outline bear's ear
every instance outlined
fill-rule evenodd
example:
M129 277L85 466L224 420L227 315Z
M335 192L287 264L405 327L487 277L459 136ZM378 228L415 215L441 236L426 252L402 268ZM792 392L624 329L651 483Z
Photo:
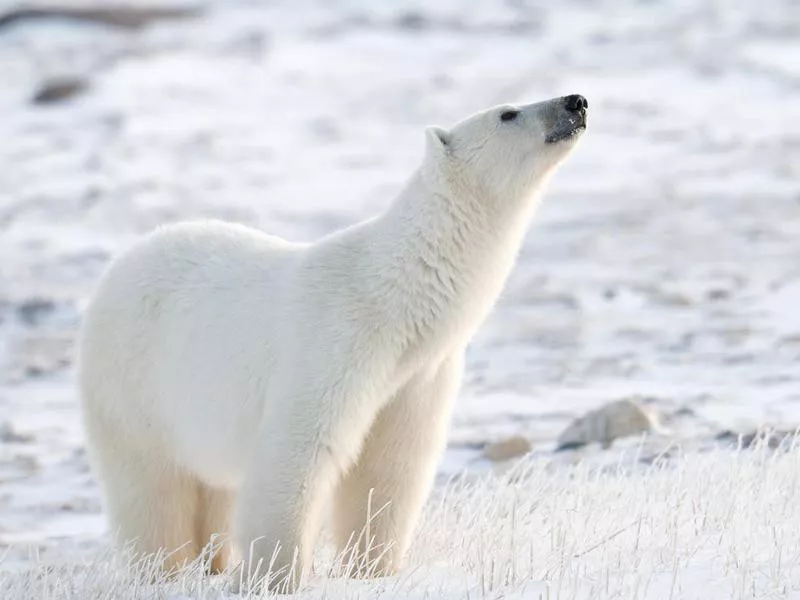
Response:
M435 156L448 154L451 150L451 136L449 132L439 127L431 126L426 129L426 143L428 152Z

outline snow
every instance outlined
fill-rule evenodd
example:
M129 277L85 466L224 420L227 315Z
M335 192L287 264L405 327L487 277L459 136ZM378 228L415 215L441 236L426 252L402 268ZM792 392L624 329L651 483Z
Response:
M660 600L668 598L716 600L755 598L797 598L800 578L800 508L794 500L800 474L800 454L794 448L797 438L775 453L762 445L750 450L720 450L642 465L638 446L601 469L586 464L558 465L546 460L527 459L504 473L458 479L438 490L426 508L406 569L396 576L368 581L328 577L332 557L319 552L308 586L296 595L300 598L492 598L575 600L612 599ZM47 597L93 599L166 598L173 600L209 600L262 597L255 593L235 594L229 590L237 575L204 576L200 562L172 580L148 581L153 572L152 561L132 561L123 554L70 550L12 573L0 574L0 594L6 600Z
M421 158L425 125L447 125L490 104L537 100L578 91L590 100L589 132L550 186L502 299L468 350L468 368L440 478L466 470L473 475L494 469L479 457L482 444L520 433L533 441L536 469L521 495L552 504L552 514L526 530L530 540L567 540L539 552L503 597L711 598L708 579L726 597L799 597L800 575L788 558L797 548L797 516L790 503L769 514L775 496L791 497L791 454L757 465L754 456L719 449L716 434L726 429L749 431L763 422L789 431L800 425L800 9L792 0L716 2L712 0L561 0L411 2L207 0L197 19L159 23L137 32L57 21L20 24L0 30L0 414L0 558L0 572L43 568L67 556L66 570L77 568L75 555L93 555L107 545L99 492L86 463L74 384L73 345L85 301L110 258L156 224L200 216L233 219L294 240L309 240L382 210ZM611 466L638 441L553 455L556 438L572 419L604 403L634 397L661 412L675 436L647 438L640 456L648 460L668 449L669 469L597 477L586 492L566 487L576 469ZM506 547L499 539L475 537L467 525L452 532L426 520L414 545L416 565L435 565L419 579L409 575L384 594L406 597L451 593L496 597L475 587L489 555ZM631 538L628 529L595 553L569 558L603 537L580 520L590 519L608 535L640 513L681 521L692 502L718 529L653 531L643 536L637 551L606 549ZM88 78L87 93L51 107L28 102L42 81L64 73ZM518 488L501 480L453 497L452 511L479 512ZM312 594L374 595L378 589L330 580ZM37 597L29 581L14 577L4 598ZM481 521L499 532L509 529L506 513ZM726 522L721 515L738 496L744 498ZM94 584L112 572L96 566ZM712 483L730 496L705 493ZM0 13L17 3L0 0Z

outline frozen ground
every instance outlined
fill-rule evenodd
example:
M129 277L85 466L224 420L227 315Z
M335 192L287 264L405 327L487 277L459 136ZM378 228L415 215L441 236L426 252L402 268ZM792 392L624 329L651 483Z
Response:
M800 464L800 451L772 453L763 448L748 452L714 451L669 464L662 462L643 468L633 453L602 473L585 464L555 467L530 458L505 474L456 483L435 494L425 512L406 568L399 576L365 582L327 576L331 557L321 552L309 583L298 598L340 600L372 598L467 600L473 598L499 600L691 600L800 599L800 513L796 501ZM152 563L132 563L123 557L104 554L87 561L66 553L19 574L0 574L0 596L5 600L56 598L60 600L216 600L240 598L229 593L230 579L224 576L210 578L195 567L171 582L149 583ZM261 596L242 594L247 599Z
M790 429L800 424L800 6L791 0L722 2L682 0L462 2L269 2L216 0L197 19L154 26L133 34L93 25L39 22L0 29L0 425L0 551L9 550L5 565L18 565L30 548L46 549L63 542L94 548L104 528L97 490L85 462L73 382L72 345L85 299L109 258L140 234L163 222L205 216L238 220L293 239L310 239L380 211L421 158L424 125L448 125L487 105L581 92L591 103L589 132L551 185L503 299L469 350L468 372L442 473L481 468L479 445L517 432L533 439L535 454L549 457L555 438L572 418L604 402L638 395L665 414L677 438L648 444L650 454L673 442L705 451L721 429L746 430L762 422ZM33 107L28 99L46 78L65 74L86 76L91 84L85 95L50 107ZM584 456L603 463L616 454L593 449ZM577 456L558 455L559 464Z

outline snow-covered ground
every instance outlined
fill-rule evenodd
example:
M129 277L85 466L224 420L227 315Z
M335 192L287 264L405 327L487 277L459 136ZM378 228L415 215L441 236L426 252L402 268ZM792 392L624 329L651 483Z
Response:
M800 6L792 0L654 0L464 1L421 2L207 0L199 18L158 24L134 33L88 24L40 21L0 28L0 502L0 569L20 567L31 552L100 546L104 527L97 486L86 465L74 386L72 345L86 298L109 258L160 222L208 216L237 220L292 239L311 239L382 210L422 157L424 125L448 125L485 106L580 92L590 100L590 127L581 145L554 179L503 298L469 350L467 375L441 474L484 470L480 445L517 433L533 440L535 458L566 470L546 476L559 481L578 457L601 465L615 462L618 449L551 455L555 439L572 418L605 402L636 396L662 413L675 436L648 442L643 458L678 443L700 461L721 429L746 431L763 422L789 430L800 425ZM29 100L42 81L73 74L88 80L87 92L63 103L35 107ZM668 492L648 479L611 479L602 484L623 494ZM578 520L634 505L601 506L591 497L568 513ZM559 517L539 520L529 535L555 540ZM736 556L720 572L728 587L740 585ZM770 523L781 533L800 520L797 510ZM719 458L719 470L737 483L736 463ZM580 573L585 561L568 550L565 567ZM536 563L532 578L553 582L554 572ZM740 484L771 485L769 475L760 471ZM756 597L770 597L774 590L755 578ZM686 503L701 492L700 479L686 486ZM800 589L800 573L788 570L784 584ZM531 483L520 492L529 504L539 488ZM434 548L435 527L419 535ZM631 560L634 555L604 555L610 561ZM0 0L0 13L17 3ZM769 493L794 494L786 485Z
M364 581L327 577L331 557L321 552L308 585L297 598L342 600L375 598L467 600L471 598L499 600L691 600L800 599L800 514L795 497L800 479L800 451L772 453L764 447L744 452L718 451L684 457L673 465L662 461L643 468L633 452L602 472L584 464L554 467L544 461L526 460L507 473L453 484L434 495L423 517L407 568L396 577ZM60 600L214 600L262 597L256 594L230 595L231 578L203 576L201 563L173 580L152 582L153 561L137 562L107 552L84 560L64 552L20 573L0 576L0 596L5 600L56 598Z

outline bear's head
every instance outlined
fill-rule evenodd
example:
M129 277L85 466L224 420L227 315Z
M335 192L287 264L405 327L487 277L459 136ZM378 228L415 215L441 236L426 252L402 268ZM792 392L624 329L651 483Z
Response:
M437 187L443 185L458 198L467 196L499 209L512 206L532 196L559 162L566 157L586 128L587 99L579 95L570 95L537 103L517 106L503 105L480 112L462 121L449 130L433 127L427 128L426 171Z

